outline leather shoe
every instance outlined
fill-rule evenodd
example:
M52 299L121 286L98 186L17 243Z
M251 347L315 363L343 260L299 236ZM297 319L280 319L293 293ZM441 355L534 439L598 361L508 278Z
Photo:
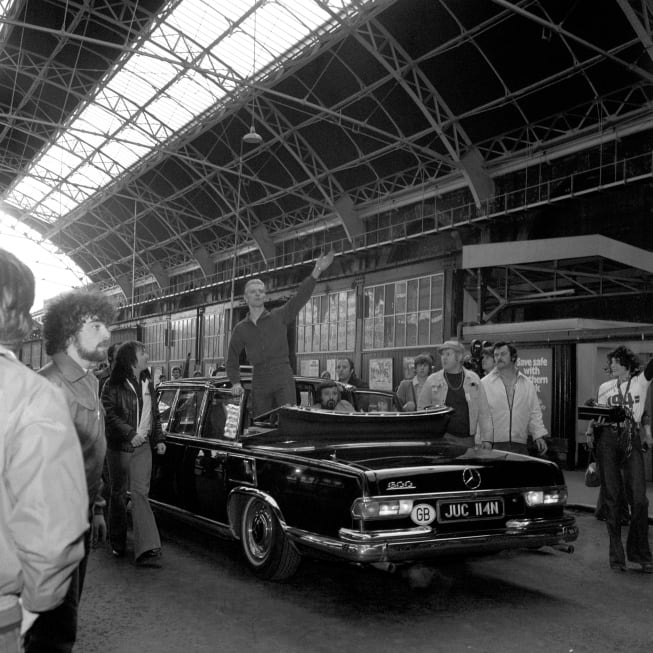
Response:
M160 562L161 555L161 549L156 549L148 550L141 554L136 560L136 565L140 566L151 567L161 567L161 560Z
M643 573L653 574L653 562L643 562L645 563L641 563L641 569Z
M112 555L117 558L119 558L124 557L125 553L124 549L120 549L114 548L112 550Z
M610 567L612 571L621 572L626 572L627 570L625 563L614 562L610 562Z

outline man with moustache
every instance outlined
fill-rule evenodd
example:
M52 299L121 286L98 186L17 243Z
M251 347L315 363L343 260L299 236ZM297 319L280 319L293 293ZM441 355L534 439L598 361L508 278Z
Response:
M319 385L318 392L319 402L312 407L339 412L355 412L354 406L346 400L341 399L338 387L335 381L331 380L325 380Z
M76 639L78 608L82 591L90 545L103 541L106 537L104 510L105 501L101 494L102 472L106 451L104 415L99 395L98 381L93 371L95 366L106 359L111 336L107 324L113 320L114 309L106 297L98 293L75 290L58 296L46 306L43 321L43 335L46 353L52 358L38 373L63 390L81 446L87 484L91 530L87 533L84 557L74 574L64 602L53 610L40 614L25 640L25 653L48 651L71 651Z
M517 368L518 352L512 344L505 342L497 342L493 348L495 367L481 381L486 393L492 418L493 430L493 448L528 455L528 435L532 436L538 455L543 456L548 448L545 438L548 434L543 422L541 409L534 384Z

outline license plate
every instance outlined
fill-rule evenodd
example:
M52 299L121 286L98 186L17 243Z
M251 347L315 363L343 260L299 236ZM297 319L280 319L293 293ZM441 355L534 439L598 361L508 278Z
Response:
M492 499L461 501L442 501L438 502L438 522L466 521L488 519L496 519L504 516L504 508L503 499L499 498Z

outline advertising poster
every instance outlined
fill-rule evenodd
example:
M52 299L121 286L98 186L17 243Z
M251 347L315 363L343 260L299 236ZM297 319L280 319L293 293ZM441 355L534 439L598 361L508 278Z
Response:
M543 418L544 425L551 435L551 427L552 383L553 378L552 373L552 348L526 348L518 350L518 357L517 366L519 370L532 381L536 388Z
M415 356L410 356L408 357L403 357L403 369L402 371L403 375L402 379L412 379L415 375L415 368L414 364Z
M393 367L393 362L392 358L383 358L381 359L370 359L369 364L369 377L368 375L370 389L375 389L392 391Z
M302 359L300 366L300 374L304 376L319 377L319 360L315 359Z

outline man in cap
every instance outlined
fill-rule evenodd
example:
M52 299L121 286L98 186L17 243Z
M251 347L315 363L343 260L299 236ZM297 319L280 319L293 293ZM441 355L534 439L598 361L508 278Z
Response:
M547 448L545 437L548 433L543 423L542 414L535 386L516 366L518 357L516 348L507 342L498 342L493 347L495 364L495 368L483 378L482 383L486 393L491 412L493 427L493 448L524 454L528 454L528 435L532 436L539 455L545 455Z
M432 374L427 378L418 400L418 410L437 405L445 405L454 409L447 427L447 433L454 442L471 448L478 444L483 448L492 448L492 423L486 394L477 374L463 367L464 346L456 340L448 340L436 348L441 356L442 369Z
M433 359L431 355L427 353L420 353L413 361L415 374L412 378L402 380L397 389L397 394L401 402L404 411L415 411L417 408L418 399L428 377L432 373Z

